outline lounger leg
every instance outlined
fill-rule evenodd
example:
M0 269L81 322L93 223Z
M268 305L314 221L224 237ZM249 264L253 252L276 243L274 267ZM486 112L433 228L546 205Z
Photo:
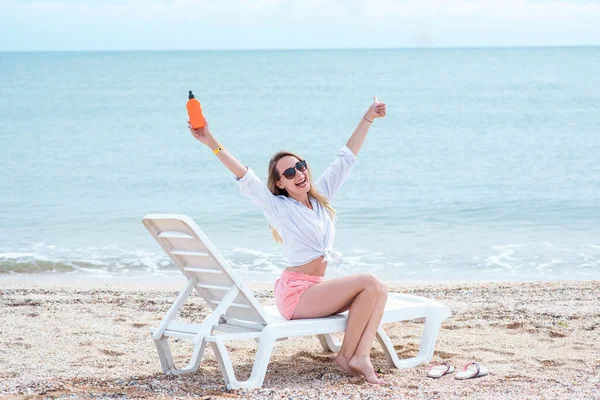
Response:
M319 334L321 335L317 335L320 342L324 350L327 352L331 351L332 352L339 352L340 348L341 348L341 344L336 343L333 338L330 334Z
M182 369L175 368L175 365L167 338L163 337L162 339L154 340L154 342L157 348L162 370L164 374L173 375L178 375L195 372L197 371L203 355L205 347L205 341L198 345L194 346L194 348L191 359L186 367Z
M194 348L191 359L186 367L182 369L173 369L172 372L173 375L179 375L188 373L192 373L197 371L201 362L204 351L205 350L206 342L202 340L201 344L195 345Z
M168 342L167 338L164 337L160 339L153 339L157 349L159 357L162 370L164 374L169 374L172 369L174 369L174 363L171 351Z
M249 388L259 388L263 385L266 373L275 342L274 338L270 337L270 335L265 335L266 337L262 338L258 347L253 368L248 382Z
M222 343L210 342L209 344L214 353L217 360L220 371L222 372L226 387L230 390L235 388L232 384L232 380L236 382L235 375L229 358L228 353L225 347Z
M383 349L389 364L398 368L411 368L423 363L430 361L432 359L438 334L441 324L446 317L442 315L436 315L426 318L418 355L414 357L406 359L399 359L392 342L380 324L377 333L377 338Z
M219 340L210 343L211 347L214 352L218 362L219 367L223 375L226 386L229 390L243 388L260 388L263 384L275 340L269 334L263 334L260 339L260 343L255 358L255 360L251 374L248 380L244 381L238 381L235 376L232 363L223 341Z
M436 315L436 316L426 318L425 324L418 355L417 357L424 359L423 363L424 362L429 362L433 357L436 342L441 325L445 318Z

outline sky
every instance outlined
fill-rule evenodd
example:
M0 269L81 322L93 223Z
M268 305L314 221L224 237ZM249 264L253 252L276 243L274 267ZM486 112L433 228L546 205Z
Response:
M58 1L0 0L0 51L151 50L272 49L460 47L567 46L581 46L600 45L600 1L508 0L305 0L68 0Z

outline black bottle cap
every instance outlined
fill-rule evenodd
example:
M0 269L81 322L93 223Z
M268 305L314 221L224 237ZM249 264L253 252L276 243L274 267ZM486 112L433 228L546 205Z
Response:
M189 99L194 99L195 97L190 89L189 94Z

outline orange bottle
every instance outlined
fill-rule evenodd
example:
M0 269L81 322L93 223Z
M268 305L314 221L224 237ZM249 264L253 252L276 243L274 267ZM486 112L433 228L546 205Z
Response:
M200 102L196 99L191 90L189 92L189 100L186 105L189 118L189 122L193 129L197 129L201 128L205 126L205 120L203 115L201 106Z

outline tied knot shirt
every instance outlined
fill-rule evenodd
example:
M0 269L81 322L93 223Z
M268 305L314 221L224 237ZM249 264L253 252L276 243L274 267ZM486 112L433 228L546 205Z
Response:
M290 267L303 265L319 257L324 255L324 262L333 260L342 263L342 255L333 249L333 244L335 233L335 222L331 217L328 210L315 199L308 195L312 210L296 200L288 196L272 194L267 187L256 175L252 169L248 168L244 176L240 179L236 178L240 190L243 195L253 200L255 204L261 208L269 223L278 233L283 240L284 254ZM356 160L356 155L345 145L339 152L335 159L314 183L315 189L331 202L339 189L349 175L352 166Z

